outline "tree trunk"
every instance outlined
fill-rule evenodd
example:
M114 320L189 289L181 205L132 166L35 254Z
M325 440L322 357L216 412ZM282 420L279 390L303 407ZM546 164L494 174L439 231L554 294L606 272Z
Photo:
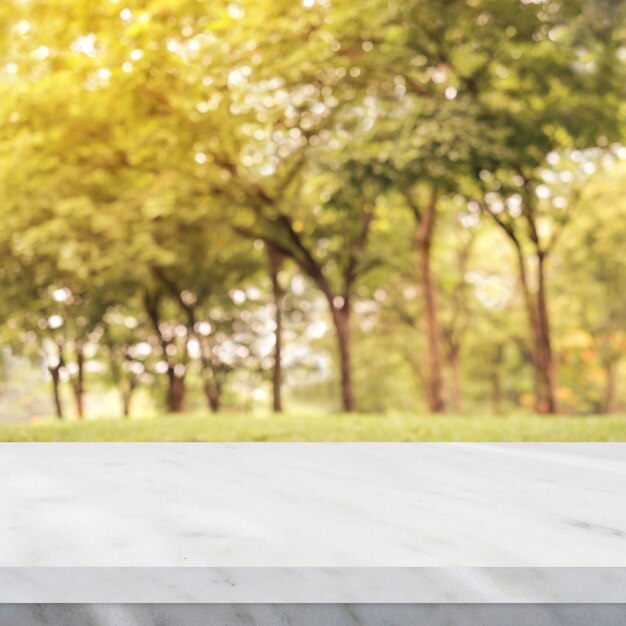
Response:
M185 375L180 376L175 373L174 368L170 368L168 371L168 383L167 404L168 412L173 413L181 413L184 407L185 393Z
M489 213L506 234L513 244L518 263L519 276L530 329L532 344L532 362L534 374L535 394L535 410L542 414L556 414L558 410L556 395L556 377L554 356L552 348L546 283L545 264L555 240L547 247L541 245L535 210L528 198L528 203L523 212L525 217L530 241L533 247L537 263L536 268L536 294L531 292L526 265L526 256L522 245L513 225L509 222L504 221L489 209Z
M551 343L551 335L547 302L545 268L545 257L541 252L538 256L537 277L538 288L536 301L538 326L536 350L538 371L539 393L537 409L539 413L556 414L558 410L556 396L555 371L554 356Z
M61 366L60 365L53 367L48 367L49 372L51 376L52 385L53 391L53 397L55 408L56 417L59 419L63 419L63 411L61 398L60 393L60 372Z
M203 391L209 408L212 413L219 412L221 405L222 382L218 376L216 370L211 363L210 350L205 340L207 338L199 336L198 338L201 348L201 371L203 382Z
M342 407L345 412L353 412L355 409L355 402L352 377L351 350L350 315L350 310L349 303L344 301L342 305L338 307L331 300L330 304L331 308L332 316L336 331L340 356L341 387Z
M455 346L452 351L450 357L450 366L452 374L452 396L454 412L459 416L462 412L462 381L460 367L460 350L458 346Z
M138 384L134 376L130 375L128 379L121 378L117 380L117 387L120 395L122 406L123 417L128 418L130 417L131 403L133 394Z
M604 412L609 415L615 413L617 409L617 381L618 361L609 361L606 365L606 378L604 400Z
M72 387L74 394L76 404L77 416L79 419L83 419L85 415L84 408L84 355L81 347L76 347L76 357L77 371L76 375L72 380Z
M274 358L272 377L273 399L273 412L282 412L282 301L284 292L280 284L279 275L283 260L282 254L272 246L267 246L275 311L275 335Z
M183 410L185 398L185 372L181 376L176 373L176 365L170 362L167 371L168 387L166 401L168 413L177 413ZM144 295L144 304L146 312L152 324L154 331L159 339L164 357L167 359L169 342L164 338L160 328L159 306L162 295L158 292L154 293L145 290Z
M210 409L213 413L219 412L220 406L220 400L221 392L220 385L217 383L213 384L208 381L204 383L204 391L207 402Z
M128 387L125 389L121 387L121 392L123 411L123 416L129 419L130 415L131 402L133 394L137 386L137 381L134 376L130 376L128 380Z
M128 390L123 392L122 393L123 414L124 418L130 418L130 411L132 391Z
M127 382L123 374L123 368L120 362L123 358L119 352L115 350L113 341L111 337L109 329L106 325L104 328L104 342L108 349L110 372L115 386L119 394L122 410L122 415L127 419L130 415L130 409L131 395L136 385L135 376L130 373ZM128 382L128 387L125 383Z
M434 413L441 413L445 411L445 404L443 392L443 362L441 340L441 329L438 314L435 289L432 275L431 262L431 250L436 210L436 200L433 196L422 216L417 220L416 243L421 289L426 327L427 351L426 398L428 411Z
M80 420L84 418L84 398L82 390L78 388L74 387L74 394L76 405L77 416Z
M519 276L528 319L531 337L531 358L534 376L535 398L535 412L542 414L555 414L557 410L555 383L554 362L551 341L546 290L545 267L545 254L538 252L537 277L537 293L535 298L530 289L524 255L519 244L515 245L518 262Z

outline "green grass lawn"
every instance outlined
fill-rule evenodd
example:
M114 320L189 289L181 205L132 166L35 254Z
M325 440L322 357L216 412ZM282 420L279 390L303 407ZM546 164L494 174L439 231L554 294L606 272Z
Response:
M112 419L100 419L87 421L47 422L36 424L0 424L0 441L311 441L442 441L626 441L626 416L612 417L551 417L529 416L503 417L476 417L400 415L286 415L261 417L241 414L208 415L189 414L176 416L170 415L132 420Z

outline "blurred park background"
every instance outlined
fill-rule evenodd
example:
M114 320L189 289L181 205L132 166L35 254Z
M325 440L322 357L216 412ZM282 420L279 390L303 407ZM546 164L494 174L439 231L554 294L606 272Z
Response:
M245 438L255 417L266 421L258 438L325 438L339 422L356 425L338 438L548 438L626 438L626 299L626 3L622 0L205 0L3 0L0 9L0 423L0 437L37 438L38 423L60 422L51 436L98 438L96 421L114 428L113 438L212 438L206 424L220 424L225 438ZM314 435L276 413L308 418ZM443 427L434 414L453 415Z

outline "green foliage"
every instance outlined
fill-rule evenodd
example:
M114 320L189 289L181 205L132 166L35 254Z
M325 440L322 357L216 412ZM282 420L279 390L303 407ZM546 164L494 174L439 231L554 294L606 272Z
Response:
M328 392L341 375L345 400L353 369L358 409L381 412L419 408L427 398L435 332L443 360L444 393L447 406L470 411L517 412L541 405L548 369L559 374L549 381L567 413L595 413L623 408L624 305L625 170L626 7L623 2L483 0L330 1L78 0L6 1L0 7L0 332L2 345L40 365L65 391L69 382L79 414L83 395L115 387L127 412L135 389L141 385L172 410L181 410L185 385L192 405L203 396L245 408L266 400L268 374L274 365L276 302L284 311L286 388L291 399L316 396L317 406L338 406ZM280 254L284 294L272 290L266 255L269 246ZM429 312L417 253L427 254L436 310ZM433 199L432 225L425 211Z

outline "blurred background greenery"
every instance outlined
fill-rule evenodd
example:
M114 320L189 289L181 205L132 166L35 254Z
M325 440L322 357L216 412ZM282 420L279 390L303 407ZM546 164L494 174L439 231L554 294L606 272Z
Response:
M195 0L3 0L0 13L0 420L8 422L156 416L190 411L195 416L176 430L192 440L210 411L251 417L284 410L297 415L368 412L380 416L381 436L421 438L409 415L514 416L513 438L535 437L536 414L594 415L626 413L624 353L626 349L626 98L626 5L623 1L545 0L302 0L207 1ZM282 420L277 438L298 437L298 425ZM438 437L463 438L463 419ZM498 427L490 421L484 436L497 439Z

